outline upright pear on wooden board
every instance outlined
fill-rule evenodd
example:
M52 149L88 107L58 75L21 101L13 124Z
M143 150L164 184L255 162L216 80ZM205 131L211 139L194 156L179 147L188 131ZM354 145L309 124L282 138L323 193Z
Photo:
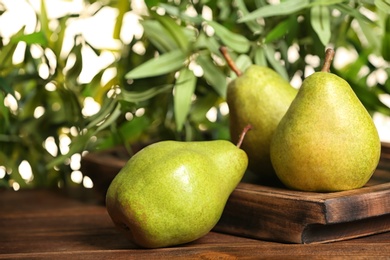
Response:
M270 145L272 136L279 122L284 115L297 93L297 89L293 88L290 83L273 70L264 66L252 65L242 73L237 69L228 56L224 47L221 50L229 64L236 73L238 77L229 84L227 90L227 102L229 109L229 127L232 142L237 142L242 128L248 124L252 124L252 129L246 136L241 148L247 153L249 160L249 169L258 177L263 181L270 182L277 180L270 159Z
M277 127L271 142L271 161L278 177L289 188L298 190L326 192L348 190L362 187L367 183L378 165L381 151L381 142L375 125L371 117L347 82L338 76L329 72L329 68L334 54L333 49L327 49L324 66L321 72L316 72L305 79L295 99Z

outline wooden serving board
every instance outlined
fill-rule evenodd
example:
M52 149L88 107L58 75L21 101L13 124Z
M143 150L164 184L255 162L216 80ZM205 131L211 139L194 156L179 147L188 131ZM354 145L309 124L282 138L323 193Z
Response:
M349 239L383 232L390 231L390 143L382 143L382 153L380 162L376 171L365 187L356 190L328 193L322 193L294 191L281 187L266 186L253 183L240 183L229 198L222 216L214 230L219 232L258 239L288 243L322 243ZM122 148L100 153L89 154L82 159L82 172L91 177L103 198L109 184L113 178L125 164L127 159Z
M248 183L240 183L229 199L221 219L215 228L216 231L259 239L291 243L322 243L349 239L383 232L390 231L390 145L383 144L381 160L375 173L365 187L354 190L329 193L303 192L290 190L280 187L271 187Z

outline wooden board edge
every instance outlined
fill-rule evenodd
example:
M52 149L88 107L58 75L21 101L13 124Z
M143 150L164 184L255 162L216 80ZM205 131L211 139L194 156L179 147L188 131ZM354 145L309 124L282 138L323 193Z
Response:
M324 243L334 242L339 241L352 239L386 232L390 231L390 214L387 214L379 216L354 221L334 224L327 225L315 224L311 225L307 225L304 229L302 233L302 237L301 241L303 244Z

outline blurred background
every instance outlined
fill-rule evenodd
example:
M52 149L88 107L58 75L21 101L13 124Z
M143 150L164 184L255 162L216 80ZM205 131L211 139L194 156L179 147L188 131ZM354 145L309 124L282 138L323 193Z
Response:
M225 45L240 69L245 70L251 63L271 67L298 89L305 77L320 69L326 46L337 50L331 71L347 80L373 118L383 142L390 142L390 2L382 0L289 0L285 1L273 0L202 0L185 1L101 0L0 0L0 187L17 190L25 188L81 186L92 189L93 181L80 170L80 162L85 154L123 145L131 155L133 145L168 139L191 141L196 140L229 139L228 122L228 108L225 101L226 86L235 76L227 66L218 49L220 45Z

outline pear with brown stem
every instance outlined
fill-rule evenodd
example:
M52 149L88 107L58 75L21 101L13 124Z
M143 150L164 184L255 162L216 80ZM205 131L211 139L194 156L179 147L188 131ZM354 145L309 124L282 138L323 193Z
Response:
M227 62L229 66L236 74L237 78L228 85L227 92L227 103L229 108L230 132L232 141L236 143L241 130L246 124L251 124L253 128L247 135L242 145L242 149L248 154L250 171L263 182L274 184L277 179L272 166L270 158L270 144L272 136L279 122L284 115L298 91L289 84L289 83L273 70L264 66L252 65L243 73L237 68L228 53L226 47L221 47L220 50Z
M305 79L296 97L275 131L271 145L271 159L277 175L282 182L289 188L298 190L309 191L327 192L347 190L359 188L366 184L377 167L381 151L381 145L377 130L370 115L360 101L350 86L345 80L334 74L329 72L334 53L333 49L328 49L322 71L316 72Z
M240 148L241 140L235 145L227 140L214 140L212 141L196 141L190 142L168 141L162 141L148 146L137 153L131 158L110 184L106 197L106 204L107 210L114 223L125 235L128 239L138 246L148 248L166 247L190 242L207 234L216 224L221 216L228 198L241 180L247 168L248 159L246 153ZM243 139L250 126L246 126L241 135L240 140Z

